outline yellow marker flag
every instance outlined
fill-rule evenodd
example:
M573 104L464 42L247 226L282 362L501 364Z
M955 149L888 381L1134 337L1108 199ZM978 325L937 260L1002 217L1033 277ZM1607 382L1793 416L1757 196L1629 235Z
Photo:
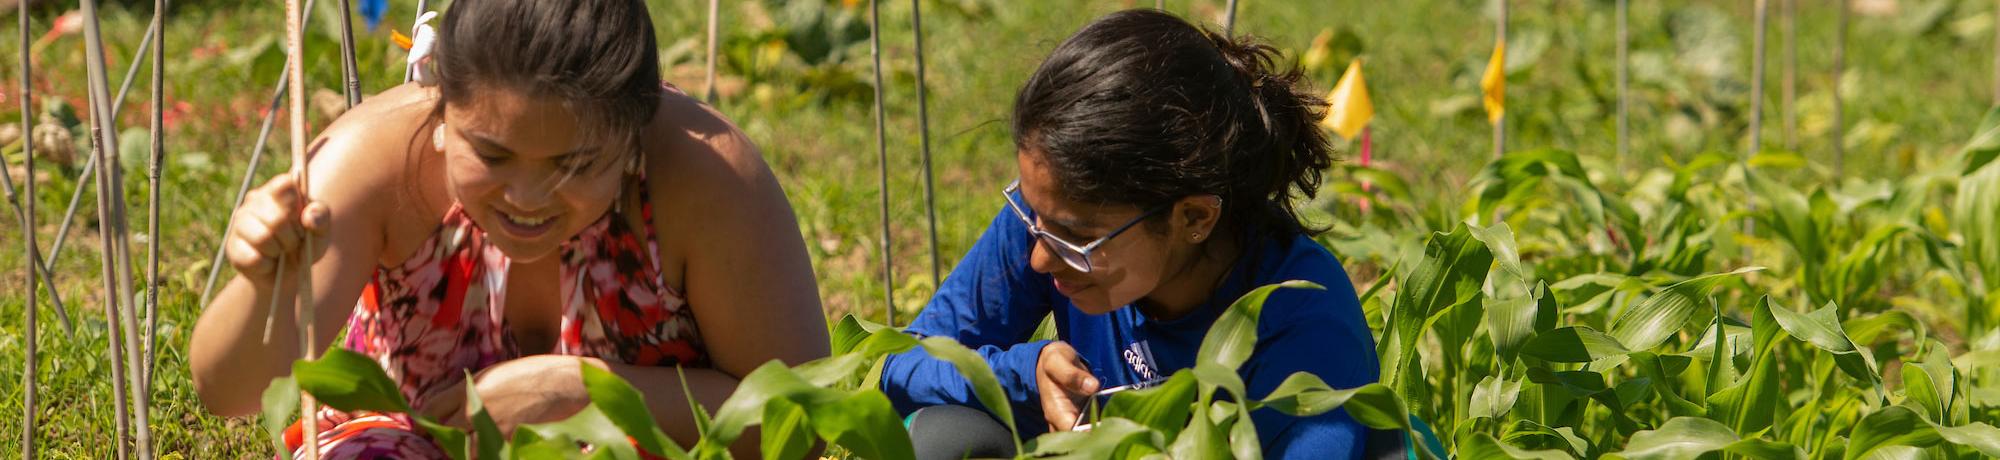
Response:
M1330 105L1327 115L1320 123L1345 138L1354 139L1371 120L1373 113L1372 102L1368 93L1362 73L1360 59L1354 59L1327 98Z
M1488 115L1489 123L1498 124L1504 116L1505 84L1505 44L1503 40L1496 44L1491 59L1479 83L1483 93L1484 107Z

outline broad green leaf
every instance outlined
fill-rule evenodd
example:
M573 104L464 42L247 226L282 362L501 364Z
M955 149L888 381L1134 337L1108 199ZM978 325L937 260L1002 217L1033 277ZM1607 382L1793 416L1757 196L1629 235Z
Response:
M609 371L587 364L579 363L583 381L591 400L615 426L645 451L656 455L671 456L676 454L685 455L681 448L664 434L653 417L644 400L644 396L628 383Z
M1521 349L1524 355L1547 361L1569 363L1586 363L1613 356L1629 353L1617 340L1586 326L1567 326L1537 335Z
M1258 322L1264 302L1278 288L1303 288L1324 290L1323 286L1307 281L1291 280L1254 289L1233 302L1211 326L1201 342L1196 359L1196 363L1214 363L1225 369L1234 370L1250 357L1256 346Z
M1132 451L1159 452L1165 441L1160 434L1143 425L1121 418L1110 418L1098 422L1088 431L1079 432L1075 431L1050 433L1034 439L1026 456L1034 458L1044 458L1090 460L1112 458L1133 458Z
M1237 459L1263 459L1261 442L1249 414L1250 409L1244 405L1231 404L1235 414L1229 430L1229 441L1232 455Z
M1960 175L1969 175L1992 162L1996 157L2000 157L2000 107L1996 107L1989 110L1976 129L1974 137L1960 150L1959 154L1963 160L1960 169Z
M1528 296L1508 299L1492 300L1488 302L1484 313L1490 338L1503 363L1511 363L1520 352L1520 348L1536 334L1548 332L1553 329L1559 313L1554 297L1545 283L1538 283Z
M1946 347L1940 342L1933 341L1923 361L1906 363L1902 368L1903 381L1905 388L1905 395L1923 410L1922 415L1934 423L1949 424L1953 421L1951 411L1955 399L1958 380L1957 371L1952 365Z
M326 350L325 355L314 361L300 360L293 364L293 375L299 387L327 406L344 411L371 411L397 413L408 413L410 409L399 389L376 362L366 356L341 348Z
M1413 270L1399 280L1394 302L1385 321L1388 327L1378 345L1384 379L1412 408L1428 399L1428 388L1424 381L1422 366L1418 365L1416 349L1423 331L1439 314L1454 306L1480 297L1481 287L1494 258L1484 244L1478 244L1462 223L1448 233L1433 233L1426 242L1422 258Z
M975 397L1013 433L1017 452L1021 451L1018 438L1019 434L1016 428L1009 401L997 378L983 357L947 337L928 337L919 341L927 353L934 357L950 363L963 375L972 386Z
M285 434L289 425L285 423L297 412L300 401L300 390L294 378L290 376L274 378L264 391L262 398L262 415L261 424L272 440L274 448L281 460L289 460L292 452L285 448Z
M470 458L467 451L468 443L468 435L462 430L421 417L413 417L413 422L430 435L431 439L454 460L466 460Z
M1212 415L1214 407L1204 401L1200 401L1192 405L1191 422L1168 447L1168 453L1173 459L1203 460L1213 459L1218 460L1230 458L1232 455L1229 449L1228 433L1214 423Z
M1506 444L1494 439L1491 435L1484 433L1478 433L1459 446L1458 457L1472 459L1553 460L1566 460L1576 458L1565 452L1558 450L1525 450Z
M1316 415L1344 407L1348 414L1364 425L1379 429L1410 429L1409 414L1402 402L1388 387L1378 383L1373 383L1350 389L1332 389L1318 377L1304 372L1297 372L1286 378L1283 382L1261 401L1261 405L1288 414L1303 417Z
M1754 350L1753 364L1749 372L1737 379L1735 383L1710 396L1708 400L1710 407L1709 416L1725 423L1738 433L1753 433L1764 429L1772 424L1784 396L1780 391L1780 381L1783 377L1777 373L1780 359L1776 352L1780 332L1771 312L1774 308L1767 297L1760 301L1753 318Z
M532 431L544 439L568 439L585 443L602 453L607 453L612 458L620 460L635 460L639 458L639 454L625 434L596 404L592 404L568 418L556 422L537 424L526 424L519 427L516 431L525 430Z
M1789 334L1832 354L1840 368L1854 378L1879 385L1881 378L1872 354L1863 350L1848 337L1837 319L1838 309L1836 305L1829 303L1823 307L1807 314L1796 313L1785 307L1775 306L1770 308L1775 320Z
M1891 446L1930 447L1941 440L1937 431L1924 421L1918 413L1906 406L1887 406L1863 417L1850 434L1844 458L1851 460L1867 457L1878 449Z
M1628 351L1650 350L1681 329L1697 310L1703 308L1709 291L1722 281L1746 273L1762 270L1762 267L1748 267L1725 273L1719 273L1700 276L1671 285L1643 302L1624 311L1613 320L1609 335L1619 341Z
M1943 440L1952 444L1971 447L1987 457L1992 458L2000 457L2000 430L1988 424L1977 422L1959 426L1940 426L1932 423L1932 426Z
M1190 370L1176 371L1167 381L1155 387L1133 391L1115 393L1106 404L1103 413L1106 418L1125 418L1150 428L1169 438L1174 438L1187 423L1190 416L1190 406L1196 399L1196 381Z
M761 424L760 453L766 459L784 459L801 458L811 446L812 433L806 425L806 414L804 410L791 402L781 399L773 399L764 408L763 423Z
M501 453L506 441L494 419L484 406L483 399L478 396L476 383L469 373L465 375L466 411L470 414L469 419L473 426L472 440L476 456L469 458L488 459L503 458ZM597 404L595 397L592 404Z
M891 403L883 393L870 389L848 392L841 396L837 390L815 388L823 394L833 394L833 398L815 397L802 402L808 414L808 424L820 437L851 451L859 458L899 460L915 458L915 453L907 432Z
M1213 397L1213 391L1218 388L1225 390L1232 400L1246 400L1245 385L1242 379L1235 371L1223 368L1214 363L1200 362L1191 371L1199 385L1203 395Z
M1756 458L1779 458L1796 457L1798 452L1789 445L1755 439L1740 440L1738 435L1720 422L1699 417L1679 417L1668 420L1657 429L1644 431L1633 434L1624 451L1612 453L1613 457L1633 460L1656 459L1694 459L1711 452L1723 451Z
M1509 379L1496 375L1489 375L1484 378L1475 386L1470 401L1470 417L1499 418L1505 416L1513 407L1519 395L1522 381L1513 379Z

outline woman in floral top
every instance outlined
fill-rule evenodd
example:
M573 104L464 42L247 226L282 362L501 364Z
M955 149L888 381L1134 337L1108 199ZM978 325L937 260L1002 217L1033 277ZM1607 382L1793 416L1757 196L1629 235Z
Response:
M697 437L683 384L711 411L734 390L741 376L769 360L795 364L828 354L827 332L804 244L785 196L754 145L721 114L660 81L655 37L645 5L638 0L488 1L456 3L443 17L421 80L374 96L327 127L313 145L308 199L288 174L264 183L238 209L225 248L238 274L204 312L190 344L194 383L206 408L224 416L257 412L261 391L301 356L297 314L314 310L320 351L346 327L340 346L373 357L396 382L417 413L464 425L464 376L470 373L486 408L503 428L564 419L588 404L579 365L605 368L634 383L669 436L687 445ZM403 415L328 411L318 412L319 444L311 447L327 458L445 458L437 447ZM310 267L315 305L270 309L272 299L294 299L300 268ZM754 453L755 439L737 445ZM303 248L307 233L318 247Z

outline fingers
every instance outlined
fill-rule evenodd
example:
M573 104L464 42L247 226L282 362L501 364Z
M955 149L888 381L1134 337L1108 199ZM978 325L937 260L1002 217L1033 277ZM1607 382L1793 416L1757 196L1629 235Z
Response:
M1044 349L1038 363L1037 374L1040 397L1046 420L1054 431L1068 431L1077 423L1082 412L1083 402L1098 390L1099 382L1089 370L1087 365L1070 345L1062 342L1053 342Z
M248 194L236 214L225 249L230 263L241 273L251 277L253 282L267 282L276 270L275 260L288 257L295 260L313 260L324 254L331 213L323 204L311 203L301 208L302 197L293 174L280 174ZM315 243L313 248L302 248L308 234Z

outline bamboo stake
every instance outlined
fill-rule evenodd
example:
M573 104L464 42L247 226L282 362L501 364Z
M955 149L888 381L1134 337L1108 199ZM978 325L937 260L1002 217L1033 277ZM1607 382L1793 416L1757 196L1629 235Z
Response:
M26 0L17 3L22 67L20 82L22 141L24 158L26 207L21 219L27 250L23 252L27 260L28 279L26 292L24 345L25 357L23 381L23 407L22 460L36 459L35 442L37 423L38 319L38 285L41 279L38 270L44 270L37 253L35 214L35 160L33 148L34 138L29 116L33 115L30 53L31 41L29 31L30 24ZM51 283L50 292L56 290Z
M1236 21L1238 0L1228 0L1226 7L1225 22L1225 34L1233 34L1233 27Z
M869 0L871 54L873 65L875 134L878 153L882 261L883 287L886 320L889 325L895 325L895 301L892 294L895 286L892 263L893 259L890 228L888 168L884 103L885 91L882 76L880 36L879 0Z
M289 118L293 175L296 174L300 206L302 210L310 200L310 190L308 159L306 151L307 136L302 60L304 56L302 13L299 0L286 0L286 33L288 80L289 92L293 95L289 99ZM311 255L315 239L306 231L303 240L306 255L296 262L299 279L296 296L300 321L303 325L300 350L305 360L315 359L316 332L311 277ZM318 460L318 444L317 404L311 394L302 392L300 405L304 456L306 460ZM282 264L277 273L283 277Z
M1617 105L1615 157L1613 163L1622 166L1628 157L1629 139L1629 36L1628 22L1629 14L1628 0L1618 0L1616 6L1616 67Z
M1838 9L1837 36L1834 52L1834 68L1832 88L1834 125L1833 130L1834 175L1837 179L1844 174L1844 143L1845 135L1844 112L1844 98L1841 91L1845 64L1845 47L1847 41L1849 9L1848 0L1838 0Z
M1506 132L1506 118L1503 114L1498 121L1492 124L1493 150L1494 159L1502 158L1505 154ZM1509 8L1506 0L1500 0L1496 25L1496 46L1505 46L1507 35L1507 24L1509 20ZM1503 74L1506 60L1503 53L1499 59ZM1499 96L1504 102L1505 94L1503 90Z
M199 308L205 309L211 299L222 265L225 252L222 242L226 241L228 229L233 225L235 216L233 210L240 206L254 182L256 172L266 149L267 142L274 127L275 115L280 112L280 105L287 93L290 70L289 62L281 71L273 85L274 89L261 121L260 130L251 152L251 157L242 176L237 193L230 207L231 212L223 227L223 235L218 236L215 251L210 261L208 273L199 302ZM313 0L305 0L303 21L309 21L313 10ZM292 58L287 55L287 62Z
M111 112L102 38L95 0L82 0L82 11L85 18L86 66L91 107L93 155L97 157L100 226L104 229L99 232L105 248L101 255L101 265L104 276L107 322L110 334L107 338L112 363L115 423L116 427L115 452L118 459L127 458L126 434L133 431L125 407L127 401L125 369L130 366L125 352L135 345L129 338L129 328L124 328L122 309L129 308L132 302L130 276L130 260L125 250L130 248L124 241L124 229L122 183L118 163L107 158L115 144L109 131L115 118ZM148 419L140 413L137 435L143 460L150 440L143 426Z
M1781 106L1782 140L1785 150L1796 152L1798 148L1796 134L1797 120L1796 101L1797 79L1797 0L1781 0L1781 27L1784 35L1783 48L1784 59L1781 70Z
M163 238L160 225L160 213L163 196L161 192L161 180L164 164L164 113L165 95L163 61L164 55L164 39L153 41L152 52L152 119L149 178L148 257L146 315L145 327L141 334L141 352L145 358L139 372L142 405L150 406L150 394L153 365L156 356L154 346L158 315L159 266L160 262L159 244ZM167 7L166 0L155 0L155 13L153 19L153 29L162 31Z
M50 270L40 260L38 244L29 244L24 252L29 256L28 270L34 272L30 278L29 292L33 292L36 285L47 285L51 293L51 298L64 327L69 336L74 338L74 330L61 299L54 295L56 290ZM11 206L17 218L26 225L28 217L33 214L34 196L32 186L34 181L32 173L28 175L26 195L29 206L24 210L21 197L17 195L10 175L0 174L0 185L4 185L5 198ZM32 154L32 135L30 130L23 138L24 154ZM30 113L24 108L22 126L33 126L26 121ZM32 226L23 232L32 236ZM23 97L25 105L28 93L23 91ZM32 167L32 156L27 163ZM24 79L28 71L24 70ZM33 301L28 305L36 305Z
M718 104L717 75L716 58L718 51L720 14L719 13L719 0L709 0L708 5L708 17L707 40L705 74L706 72L705 98L710 105Z
M923 54L923 28L921 20L921 0L912 0L912 22L915 35L916 91L918 101L920 129L919 134L923 167L925 201L929 234L929 250L933 289L941 285L942 278L938 247L937 218L934 186L933 167L928 125L926 78Z

